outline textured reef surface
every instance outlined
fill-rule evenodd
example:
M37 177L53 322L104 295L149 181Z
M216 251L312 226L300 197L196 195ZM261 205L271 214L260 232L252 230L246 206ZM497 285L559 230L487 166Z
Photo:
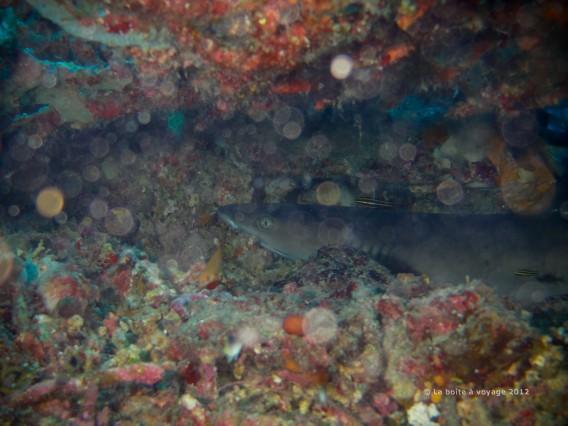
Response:
M521 301L495 291L500 283L480 281L481 271L472 270L457 282L438 282L422 273L395 273L363 252L331 244L304 262L285 259L223 223L215 213L220 206L255 202L311 204L440 214L557 215L568 218L566 167L568 156L568 8L562 1L310 0L108 1L78 0L0 0L0 419L3 425L414 425L561 425L568 416L568 319L567 282L529 265L511 273L523 292Z
M5 329L2 370L3 414L25 424L66 422L70 424L189 424L202 425L275 424L460 424L559 424L567 414L565 403L568 375L564 367L565 334L543 335L519 313L503 305L487 285L474 281L444 288L434 288L424 277L407 274L391 275L386 269L363 255L338 249L322 249L315 259L284 273L281 279L259 289L234 263L255 263L258 253L244 258L228 253L227 277L200 287L203 270L177 277L163 275L144 253L128 248L117 254L110 243L101 246L100 236L82 237L80 247L59 263L47 245L38 266L37 291L21 288L13 295L12 322L20 331L11 339ZM34 311L41 302L45 308Z

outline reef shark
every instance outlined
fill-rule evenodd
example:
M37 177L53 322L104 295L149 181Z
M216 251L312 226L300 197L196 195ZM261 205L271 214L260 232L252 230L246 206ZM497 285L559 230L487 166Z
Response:
M325 246L344 246L364 251L394 272L409 272L427 274L435 285L463 283L468 275L471 279L480 279L500 292L519 295L523 303L539 302L547 298L568 294L568 221L553 213L539 216L520 216L509 214L448 214L418 213L385 209L381 210L357 207L330 207L315 205L277 204L245 204L221 207L218 211L219 217L233 228L256 237L266 249L290 259L309 259Z

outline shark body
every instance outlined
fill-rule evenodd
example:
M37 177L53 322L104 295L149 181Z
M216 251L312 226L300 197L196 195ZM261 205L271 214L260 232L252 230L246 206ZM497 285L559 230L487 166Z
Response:
M536 301L541 297L551 297L568 294L568 222L554 214L528 217L503 214L488 215L474 214L434 214L350 207L328 207L313 205L276 204L245 204L221 207L218 211L220 218L236 229L256 237L265 248L291 259L307 259L315 255L321 247L329 245L350 247L364 251L395 272L426 273L433 282L439 284L464 282L466 276L481 279L501 292L509 294L517 292Z

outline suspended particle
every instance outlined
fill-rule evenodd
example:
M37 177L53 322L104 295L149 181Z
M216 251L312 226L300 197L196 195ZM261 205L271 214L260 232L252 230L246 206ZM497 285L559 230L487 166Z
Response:
M99 168L95 165L91 164L92 165L87 165L83 170L82 175L84 179L88 182L95 182L100 179L101 175L101 172Z
M108 210L108 206L107 202L101 199L97 198L92 200L89 206L89 212L92 218L98 220L102 219L107 216Z
M339 80L345 79L351 74L353 67L353 63L352 59L348 56L343 54L335 57L333 59L330 66L330 71L333 77Z
M137 113L137 119L140 124L145 125L150 123L151 121L151 112L147 110L144 110Z
M248 115L254 122L259 123L265 120L268 116L267 112L261 109L251 108L247 113Z
M178 269L178 263L176 259L172 258L168 258L165 263L167 268L171 271L174 271Z
M381 159L388 162L391 162L395 159L398 154L398 150L396 144L392 142L385 142L380 145L378 154Z
M101 166L103 177L108 180L111 181L117 178L120 172L120 163L113 158L109 157L109 158L105 159Z
M283 126L282 131L283 136L291 140L297 139L300 135L302 131L302 127L301 126L298 122L294 121L289 121Z
M109 142L106 138L96 137L90 141L89 146L89 151L95 158L100 159L104 157L108 154L109 150Z
M56 73L52 72L47 72L43 74L41 78L41 82L42 86L48 89L54 88L57 84L58 81Z
M436 189L436 193L439 200L444 204L448 206L454 205L460 202L464 199L464 191L462 185L458 182L452 179L446 179L439 184Z
M252 186L253 184L253 188L258 190L263 189L264 189L265 183L264 179L261 177L256 177L253 181Z
M400 158L404 161L408 161L409 162L414 161L417 151L415 145L414 145L410 143L403 143L399 148L399 154Z
M285 124L291 119L292 115L292 108L288 106L284 106L282 107L277 109L272 119L274 127L277 129L281 127Z
M125 131L128 133L135 133L138 129L138 123L134 120L128 120L125 126Z
M172 96L176 93L177 89L175 82L171 80L166 80L159 85L159 89L163 96L170 97Z
M369 177L362 177L358 182L358 187L362 194L374 194L377 188L378 184L377 180L375 178Z
M105 227L108 233L112 235L119 236L124 236L131 232L134 228L134 220L132 215L129 209L122 207L118 207L110 210L105 218Z
M8 213L11 217L15 217L19 215L21 210L20 210L19 206L15 205L10 205L8 208Z
M341 196L341 190L338 184L334 182L330 181L325 181L318 185L316 189L316 196L318 203L328 206L336 205L339 203Z
M28 136L28 146L32 149L36 150L40 148L41 148L44 142L42 137L36 134L35 134Z
M136 159L136 154L131 150L126 148L121 151L120 156L120 163L125 166L131 165L135 163Z
M40 191L36 199L36 208L39 214L47 218L53 218L59 214L62 210L64 205L64 197L62 192L59 188L55 187L46 187Z
M323 134L317 134L310 138L306 146L306 154L310 157L315 160L322 160L328 158L332 150L332 145L328 138Z
M305 121L303 113L300 109L287 106L283 106L276 111L272 120L275 131L280 135L290 139L295 139L301 134Z
M345 81L345 94L350 98L357 100L367 100L383 94L390 94L384 89L383 85L388 84L381 81L383 77L377 79L375 75L368 69L357 69L352 71L350 78Z

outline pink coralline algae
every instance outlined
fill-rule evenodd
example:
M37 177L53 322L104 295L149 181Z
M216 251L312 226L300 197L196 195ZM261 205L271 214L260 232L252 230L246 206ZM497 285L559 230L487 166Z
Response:
M458 322L435 309L434 307L424 307L415 315L410 315L406 318L407 330L410 336L413 341L421 341L426 337L430 337L447 334L455 330L458 326Z
M15 406L24 406L37 403L55 395L55 394L64 395L80 395L87 389L81 381L73 379L68 381L51 379L47 379L31 386L22 392L13 394L9 400L9 404Z
M398 409L398 404L386 393L382 392L374 395L373 398L373 407L383 416L388 416L394 412Z
M446 335L456 330L457 328L477 306L480 297L471 291L466 291L462 293L451 295L443 299L439 298L434 300L427 306L420 306L411 314L407 315L405 319L408 334L413 341L418 342L422 340L426 337L433 337L442 335ZM377 306L379 313L389 319L397 319L401 317L400 307L393 300L387 299L381 299Z
M377 311L381 317L387 320L398 320L403 314L403 308L400 301L398 299L385 297L379 300L376 306Z
M135 383L147 385L153 385L162 380L165 372L165 369L159 365L150 363L140 363L122 367L113 368L102 372L102 382L110 384L123 383Z

